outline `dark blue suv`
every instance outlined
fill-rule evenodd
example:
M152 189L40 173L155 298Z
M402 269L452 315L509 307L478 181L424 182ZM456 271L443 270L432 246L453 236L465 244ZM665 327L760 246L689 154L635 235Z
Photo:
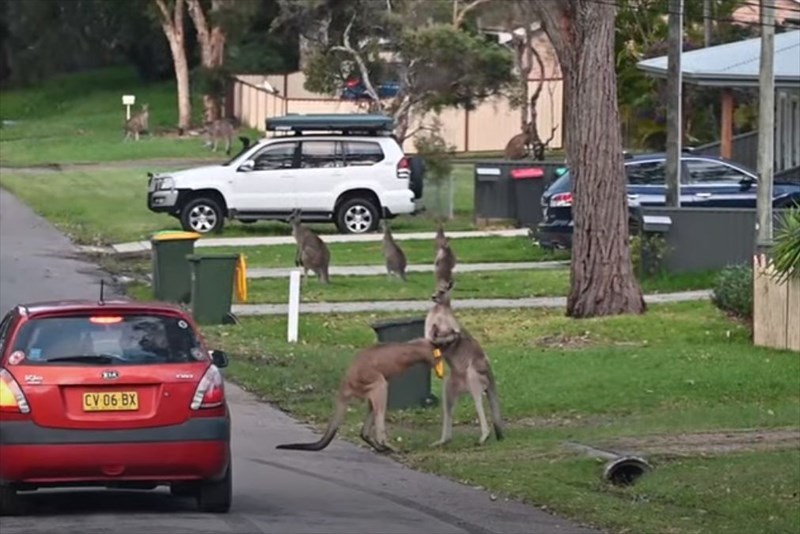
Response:
M683 208L755 208L757 195L757 175L753 170L725 159L711 156L697 155L688 152L682 154L680 201ZM544 212L543 221L536 227L536 238L544 248L570 248L573 224L571 211L572 201L572 187L570 173L566 172L547 188L541 198L541 204ZM625 166L628 182L627 191L630 204L644 207L653 206L666 206L666 155L661 153L626 156ZM773 207L782 208L794 205L800 206L800 184L775 181L773 187Z

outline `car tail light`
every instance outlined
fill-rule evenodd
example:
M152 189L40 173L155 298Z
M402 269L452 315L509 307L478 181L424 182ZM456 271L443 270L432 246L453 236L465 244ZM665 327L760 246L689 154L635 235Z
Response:
M222 374L216 366L212 364L206 372L200 381L195 392L190 408L194 410L219 407L224 403L225 396L224 391L224 384Z
M550 203L549 203L551 207L570 207L573 201L573 197L572 193L567 192L563 193L554 194L550 199Z
M0 369L0 412L21 413L26 414L31 412L26 398L16 381L10 373L4 369Z
M397 168L397 179L408 179L410 176L410 162L408 158L404 156L398 161Z

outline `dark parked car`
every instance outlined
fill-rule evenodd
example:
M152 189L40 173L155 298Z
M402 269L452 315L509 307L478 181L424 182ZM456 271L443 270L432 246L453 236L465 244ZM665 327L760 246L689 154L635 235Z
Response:
M697 155L688 152L682 154L680 201L682 208L755 208L757 195L757 175L753 170L725 159L711 156ZM570 173L566 172L547 188L540 199L544 214L542 222L536 227L536 237L541 245L548 248L570 248L573 223L571 210L572 202L572 186ZM666 206L666 155L662 153L634 155L626 155L625 165L628 182L627 191L630 204L643 207ZM773 207L778 208L800 205L800 184L775 181L773 187Z

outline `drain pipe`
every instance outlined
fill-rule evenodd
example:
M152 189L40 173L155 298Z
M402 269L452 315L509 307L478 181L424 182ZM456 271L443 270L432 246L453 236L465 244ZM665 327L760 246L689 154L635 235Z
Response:
M569 441L564 443L569 447L594 457L607 460L603 470L603 478L607 481L618 486L624 486L631 485L639 478L643 475L652 470L652 466L644 459L639 456L633 455L621 455L608 451L575 442Z

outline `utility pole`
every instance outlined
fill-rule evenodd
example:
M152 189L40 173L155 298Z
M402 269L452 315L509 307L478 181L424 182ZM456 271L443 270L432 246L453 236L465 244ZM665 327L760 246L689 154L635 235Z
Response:
M773 236L772 213L774 151L775 114L774 99L775 92L774 81L774 0L760 0L761 46L759 73L759 116L757 170L758 174L757 197L756 254L767 253L772 243Z
M712 36L712 10L711 8L712 0L703 0L703 14L704 36L704 47L708 47L711 46Z
M680 207L681 158L682 146L682 78L681 65L683 30L683 0L669 0L668 29L668 65L667 74L668 78L667 115L666 170L666 207Z

